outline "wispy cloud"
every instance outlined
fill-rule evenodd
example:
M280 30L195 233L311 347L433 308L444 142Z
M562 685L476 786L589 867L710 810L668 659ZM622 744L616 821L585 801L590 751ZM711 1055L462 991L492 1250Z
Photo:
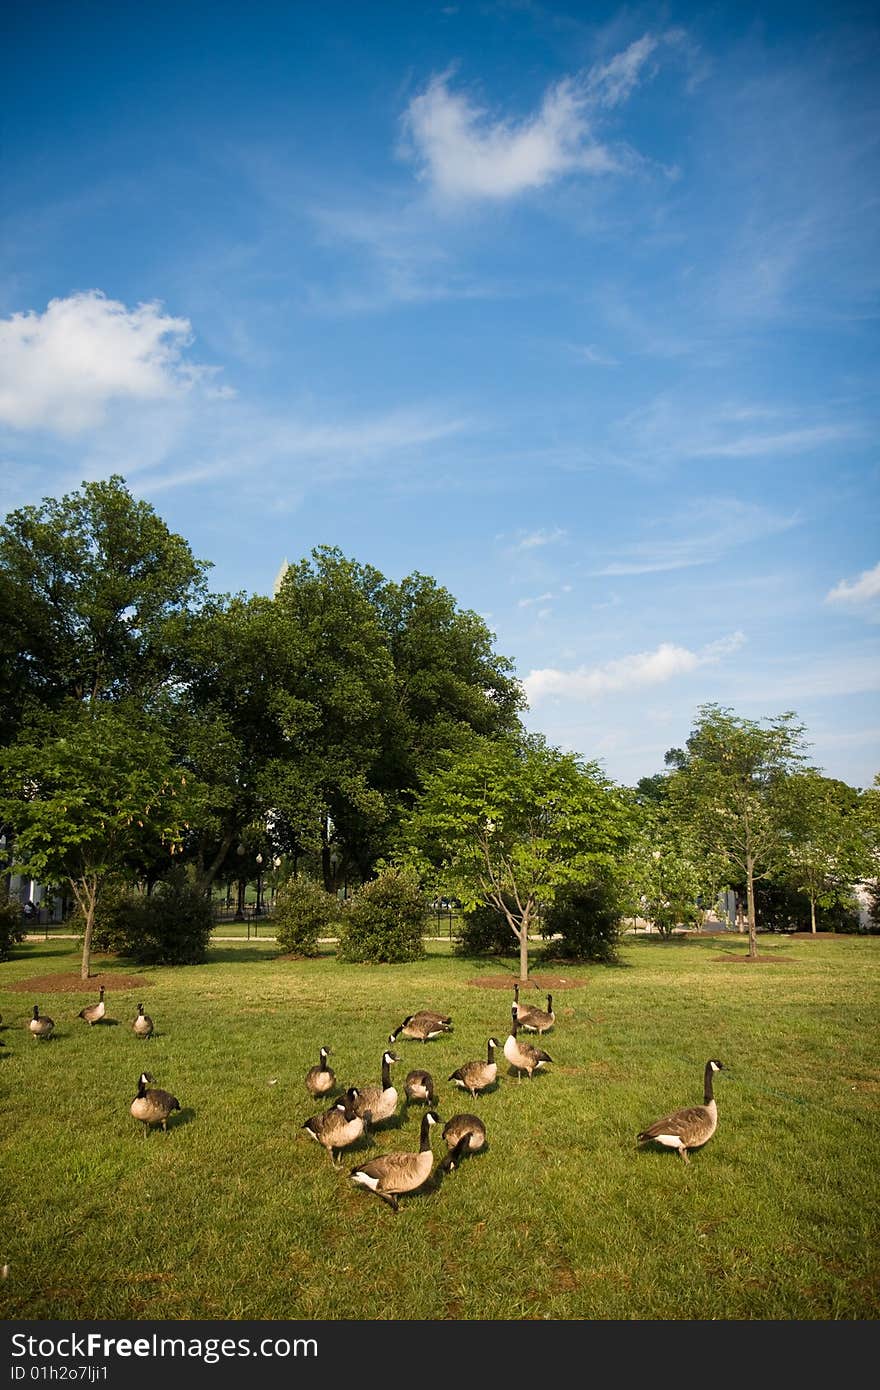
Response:
M571 671L549 668L531 671L523 682L530 706L552 696L568 699L591 699L610 693L663 684L683 674L689 673L703 666L715 664L740 649L746 640L743 633L737 632L711 643L696 651L668 642L662 643L652 651L633 654L592 667L583 666Z
M859 605L868 603L880 596L880 562L874 568L865 571L854 581L841 580L826 596L826 602Z
M800 523L798 516L775 513L766 508L731 497L721 496L696 500L676 518L662 517L657 523L663 534L618 547L616 558L594 572L599 577L635 575L673 571L712 563L731 549L781 533ZM677 525L680 532L677 536L669 534ZM688 529L682 534L682 525Z
M439 197L454 201L473 199L505 199L544 186L568 174L605 174L632 166L632 152L614 149L597 137L595 128L602 110L616 107L628 99L640 79L647 60L657 47L660 40L647 34L609 61L575 77L567 77L547 88L538 109L525 117L494 116L464 93L451 90L449 71L433 78L424 91L412 99L403 118L408 141L402 149L416 160L420 176Z
M41 429L70 437L102 424L111 403L167 400L182 395L198 381L211 393L218 393L212 382L216 370L185 361L182 350L193 342L189 320L169 315L155 302L141 304L132 310L94 290L52 300L44 312L29 310L0 321L0 421L18 430Z
M568 532L564 529L558 527L552 530L541 529L520 536L511 547L514 551L527 551L556 543L566 538Z

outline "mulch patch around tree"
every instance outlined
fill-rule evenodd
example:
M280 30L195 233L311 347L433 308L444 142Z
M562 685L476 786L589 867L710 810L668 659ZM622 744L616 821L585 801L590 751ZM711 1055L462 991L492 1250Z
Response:
M101 984L108 991L120 991L139 990L149 986L152 981L142 976L108 972L93 975L84 982L78 972L67 972L33 977L6 986L12 991L26 993L80 993L91 996L97 995Z
M587 980L541 974L529 976L529 982L527 986L520 985L521 991L531 988L542 991L570 989L584 987L588 984ZM512 972L499 975L488 975L475 978L467 982L472 986L488 989L502 989L511 990L518 981L518 976Z

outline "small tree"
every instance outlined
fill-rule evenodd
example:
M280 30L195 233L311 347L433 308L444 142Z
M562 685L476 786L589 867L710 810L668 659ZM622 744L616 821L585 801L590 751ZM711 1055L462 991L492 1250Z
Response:
M415 874L404 869L385 868L376 879L363 884L345 905L339 939L338 958L347 962L400 963L419 959L424 955L423 936L427 923L428 904Z
M301 876L288 879L278 887L272 915L272 924L278 945L283 952L303 956L317 956L319 937L336 933L340 914L340 905L338 899L313 880Z
M490 904L503 914L519 947L520 981L528 982L528 939L540 911L550 906L563 884L589 881L601 868L610 868L625 847L630 830L630 813L621 795L612 788L597 767L550 746L538 735L515 741L474 740L452 757L446 767L426 778L425 788L404 828L405 858L456 895L467 911L481 904Z
M69 701L59 712L38 714L9 747L0 751L0 817L13 825L17 868L47 882L68 881L83 919L82 979L89 978L95 911L104 885L137 850L143 836L159 836L173 854L186 823L186 779L173 765L164 738L136 711L96 701L87 706Z
M719 856L727 862L731 882L743 877L746 884L750 959L757 957L755 879L768 874L779 862L787 846L782 790L786 778L801 767L803 760L803 728L789 711L769 721L767 727L735 715L731 710L709 704L701 706L684 754L675 749L677 770L670 775L669 800L679 824L691 824L696 843L707 857Z
M828 909L848 903L852 896L852 885L872 871L870 856L862 831L857 790L844 783L811 770L788 777L783 789L788 832L788 856L782 870L784 876L809 899L811 933L817 932L817 907Z

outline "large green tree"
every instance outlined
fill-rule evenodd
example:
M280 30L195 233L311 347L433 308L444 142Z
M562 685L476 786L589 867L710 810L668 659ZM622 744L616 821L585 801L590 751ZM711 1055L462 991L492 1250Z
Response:
M181 631L203 598L206 564L195 560L186 541L169 529L148 503L134 499L119 475L104 481L84 482L78 491L11 512L0 527L0 595L4 604L5 641L16 653L14 673L4 694L23 709L26 696L48 705L74 699L150 699L174 675L181 644Z
M0 813L15 829L15 868L51 884L68 883L85 922L81 969L82 979L88 979L96 908L105 885L129 859L141 856L145 842L162 841L169 856L178 848L190 814L186 775L176 767L162 732L133 705L70 700L53 710L36 712L25 724L14 741L0 752Z
M403 827L404 857L437 886L461 900L466 909L488 903L503 914L518 945L521 981L528 979L528 939L541 909L550 905L563 884L591 882L597 871L613 867L624 853L632 828L631 811L624 796L605 778L598 767L548 745L539 735L512 740L475 738L447 758L446 765L425 777L424 787Z
M685 750L676 750L675 769L669 780L669 801L679 822L688 824L703 854L727 861L728 883L744 881L746 886L750 959L757 957L755 880L778 868L788 852L785 788L787 779L805 765L804 730L790 711L762 723L738 716L732 709L709 703L701 706Z

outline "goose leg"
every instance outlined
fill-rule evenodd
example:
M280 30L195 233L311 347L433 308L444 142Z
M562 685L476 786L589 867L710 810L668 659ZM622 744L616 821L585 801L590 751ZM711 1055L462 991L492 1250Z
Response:
M687 1150L684 1146L678 1148L678 1153L685 1163L689 1164L689 1160Z

